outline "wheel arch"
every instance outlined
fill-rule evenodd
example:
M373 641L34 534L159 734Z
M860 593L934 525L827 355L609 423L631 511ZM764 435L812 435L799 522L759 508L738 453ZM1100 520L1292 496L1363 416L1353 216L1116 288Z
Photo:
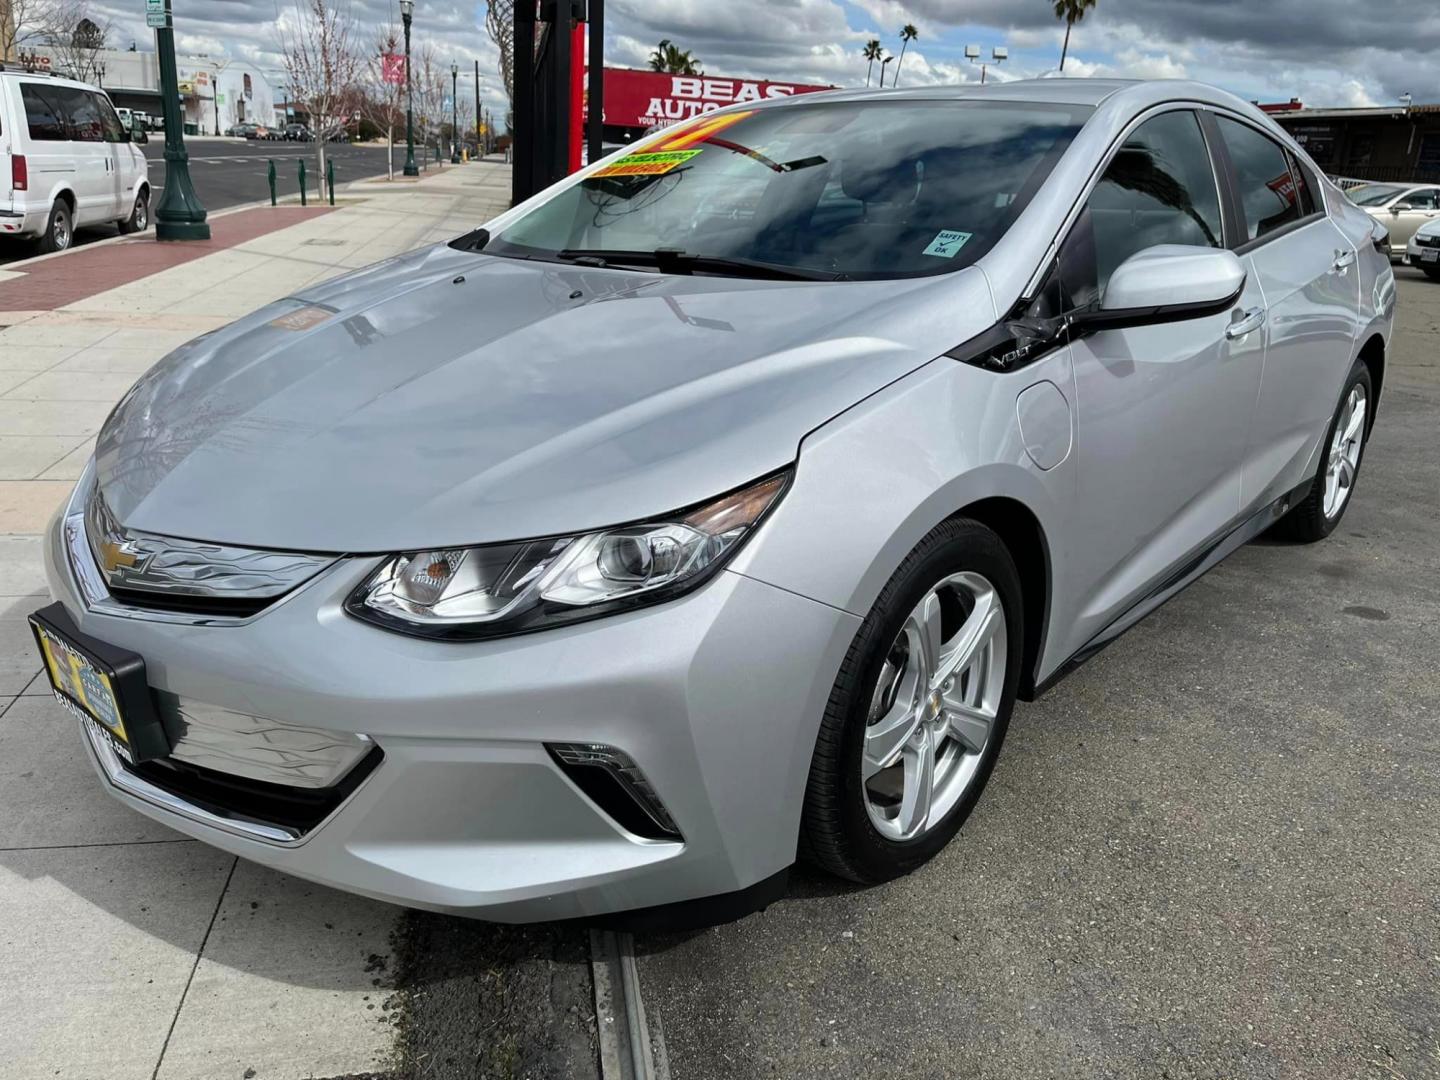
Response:
M1358 354L1358 359L1365 364L1368 370L1372 386L1372 406L1367 422L1367 435L1373 427L1383 387L1386 359L1385 339L1376 331L1365 342Z
M1015 562L1021 583L1024 639L1018 696L1025 701L1034 700L1039 661L1048 630L1050 608L1052 570L1049 544L1040 520L1024 502L1007 496L992 496L967 504L951 516L976 520L997 534Z

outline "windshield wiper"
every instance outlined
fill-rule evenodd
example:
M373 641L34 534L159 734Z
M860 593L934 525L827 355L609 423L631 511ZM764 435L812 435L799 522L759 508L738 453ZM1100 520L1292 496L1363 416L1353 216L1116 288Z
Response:
M662 273L686 274L701 273L779 280L839 280L844 276L838 273L785 266L745 258L689 254L678 249L658 248L653 250L633 249L564 249L556 253L556 257L568 261L603 267L619 265L653 266Z

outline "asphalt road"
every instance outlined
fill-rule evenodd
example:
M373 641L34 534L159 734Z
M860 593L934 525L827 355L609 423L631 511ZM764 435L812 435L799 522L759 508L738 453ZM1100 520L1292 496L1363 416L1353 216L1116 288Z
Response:
M1400 316L1377 422L1346 519L1331 538L1309 547L1261 539L1247 546L1034 704L1018 706L991 785L957 841L918 874L885 886L859 890L810 874L796 881L787 900L736 924L691 935L637 940L647 1011L661 1017L673 1075L688 1080L753 1077L1254 1078L1440 1079L1440 482L1440 285L1400 268Z
M1399 320L1376 427L1344 525L1323 543L1303 547L1264 538L1251 543L1034 704L1018 706L993 781L959 838L923 870L887 886L863 889L798 870L786 899L737 923L690 934L636 938L646 1012L662 1028L672 1076L686 1080L781 1078L1135 1078L1139 1080L1437 1080L1440 1076L1440 542L1440 286L1401 268ZM411 948L402 974L401 1077L450 1076L449 1066L481 1062L480 1046L505 1045L512 1076L580 1076L556 1056L576 1018L544 1003L579 999L581 932L565 928L517 930L410 912ZM549 998L531 985L541 967L553 972Z
M298 194L298 163L305 160L309 197L316 197L316 146L312 143L194 138L186 140L192 181L202 205L211 212L233 206L265 200L269 197L267 175L268 159L274 159L277 173L277 191L280 197ZM326 146L334 162L337 191L343 183L386 173L386 148L332 142ZM160 199L165 177L163 134L157 133L143 148L149 163L149 175L153 190L151 211ZM36 253L33 243L0 242L0 265L31 257ZM78 229L74 240L79 245L118 235L115 225ZM404 145L396 147L395 166L398 173L404 162Z

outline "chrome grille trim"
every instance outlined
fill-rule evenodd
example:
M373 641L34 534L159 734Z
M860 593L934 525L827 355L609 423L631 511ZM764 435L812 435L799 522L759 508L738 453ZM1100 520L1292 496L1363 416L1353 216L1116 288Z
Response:
M164 692L156 692L157 704L166 729L177 733L169 757L218 772L291 787L322 788L336 785L375 745L367 736L290 725L208 704Z
M86 530L92 553L110 588L204 598L274 600L315 575L334 561L334 557L255 549L155 535L126 529L112 514L97 483L90 491L85 508Z
M197 626L234 626L247 624L338 564L340 556L279 552L184 540L125 530L104 505L93 477L93 462L70 498L61 526L68 560L78 590L88 608L110 616ZM120 574L115 586L137 600L124 603L111 592L111 578L101 567L106 542L134 558L137 565L116 567ZM206 599L255 599L254 609L234 613L199 610ZM219 573L207 575L203 566L211 553L217 553ZM157 607L143 606L142 598L147 591L157 597ZM105 538L92 543L91 506L96 504L94 532ZM151 574L157 556L174 551L178 555L157 560L161 568ZM186 610L185 597L194 597L198 610ZM220 591L211 591L218 577ZM256 557L248 564L244 556Z

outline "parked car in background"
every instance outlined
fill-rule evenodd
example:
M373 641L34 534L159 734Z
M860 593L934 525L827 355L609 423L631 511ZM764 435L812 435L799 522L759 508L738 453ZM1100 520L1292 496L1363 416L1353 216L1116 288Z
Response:
M1440 280L1440 220L1428 222L1419 228L1408 242L1405 260L1407 264L1418 267L1432 280Z
M288 141L310 141L313 137L308 127L304 123L291 122L286 125L283 131L283 138Z
M1372 183L1349 189L1345 194L1355 204L1365 210L1389 232L1391 258L1401 259L1405 254L1409 240L1421 226L1440 217L1440 184L1406 184Z
M1331 535L1350 505L1384 377L1397 290L1377 225L1324 178L1293 139L1250 103L1198 83L1053 79L891 91L839 90L734 106L649 136L461 237L310 287L182 346L146 373L102 424L95 453L43 544L52 603L32 616L47 673L104 785L127 806L243 858L372 897L508 922L581 917L723 895L734 911L774 898L798 852L840 877L875 883L911 872L943 849L975 807L1002 747L1014 701L1033 698L1247 542L1272 527L1300 543ZM1088 742L1115 737L1101 714L1071 722ZM1071 769L1064 752L1030 767Z
M113 222L124 232L136 232L148 227L150 190L146 158L134 143L137 136L126 126L104 92L85 83L47 75L0 69L0 160L8 160L8 183L0 191L0 236L38 239L41 252L62 251L70 246L76 228Z
M243 122L234 126L230 131L234 136L249 139L253 139L259 137L259 128L257 124L247 122Z

